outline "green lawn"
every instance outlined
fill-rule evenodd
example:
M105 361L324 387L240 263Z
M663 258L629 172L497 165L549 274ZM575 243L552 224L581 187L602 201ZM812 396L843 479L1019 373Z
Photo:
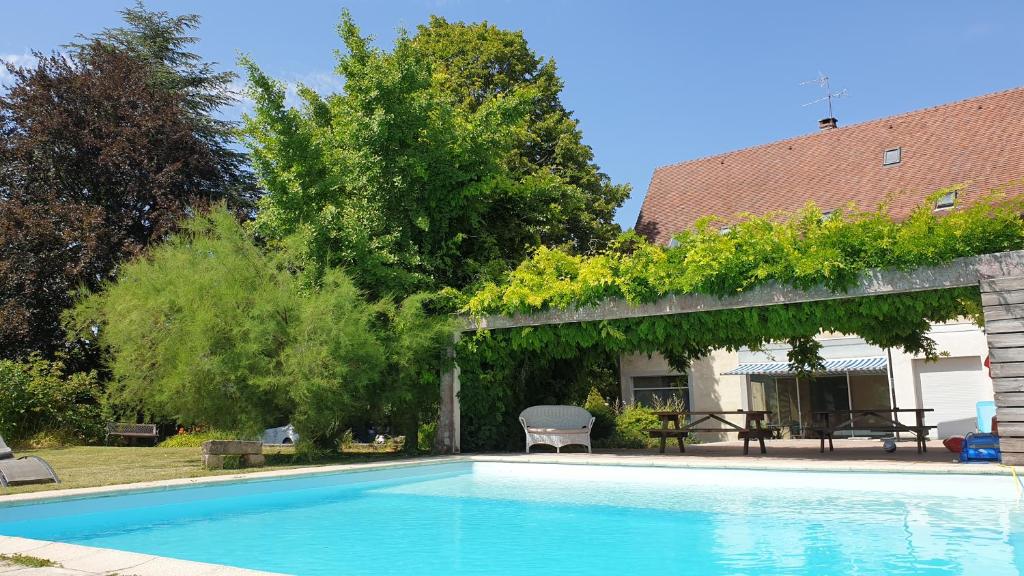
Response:
M46 484L11 487L3 490L3 494L86 487L169 479L207 476L332 464L368 462L394 459L404 457L397 454L337 454L312 464L306 461L294 462L291 454L283 453L270 449L263 451L267 457L267 466L260 468L213 470L204 470L201 465L199 448L113 447L91 446L74 447L25 451L16 451L17 456L35 455L44 458L54 469L62 482L58 484Z

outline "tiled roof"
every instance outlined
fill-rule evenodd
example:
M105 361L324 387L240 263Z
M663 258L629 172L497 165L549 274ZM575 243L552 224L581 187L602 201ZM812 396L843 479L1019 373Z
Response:
M937 189L959 184L965 185L959 196L966 203L987 191L1014 182L1006 191L1011 194L1024 194L1024 87L916 111L658 168L653 175L635 229L653 241L664 244L674 234L692 227L698 218L709 215L721 217L725 223L744 212L763 214L776 211L793 212L813 201L824 211L845 207L851 203L862 209L874 209L887 200L894 217L902 218ZM884 150L901 148L901 163L883 167Z

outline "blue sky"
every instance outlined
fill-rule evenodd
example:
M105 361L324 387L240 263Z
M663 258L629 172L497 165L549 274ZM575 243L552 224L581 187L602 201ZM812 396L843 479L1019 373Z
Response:
M616 216L625 229L633 225L654 167L812 132L825 107L800 105L821 96L817 88L799 84L823 71L831 75L834 89L847 89L850 97L837 101L834 115L845 125L1008 88L1024 85L1024 47L1018 27L1024 20L1024 1L949 2L940 0L839 2L722 2L563 0L470 1L466 0L371 0L275 2L269 0L149 1L148 7L177 13L194 12L202 15L200 54L233 69L238 52L247 53L269 73L288 82L302 81L324 91L341 85L333 76L333 49L339 46L334 27L342 6L348 7L363 30L388 47L398 27L413 29L431 14L467 21L487 20L504 28L523 30L534 51L555 59L566 85L563 100L575 113L602 169L615 181L632 184L634 193ZM88 2L36 0L6 4L0 27L0 56L18 60L31 49L52 50L79 34L118 24L117 10L132 0L92 0Z

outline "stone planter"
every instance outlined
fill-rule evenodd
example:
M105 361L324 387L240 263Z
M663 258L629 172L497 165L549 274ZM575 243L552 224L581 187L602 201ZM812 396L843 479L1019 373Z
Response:
M208 469L220 469L224 468L225 457L235 455L240 456L244 467L255 467L264 466L265 458L262 454L262 441L216 440L211 440L203 442L202 449L202 464Z

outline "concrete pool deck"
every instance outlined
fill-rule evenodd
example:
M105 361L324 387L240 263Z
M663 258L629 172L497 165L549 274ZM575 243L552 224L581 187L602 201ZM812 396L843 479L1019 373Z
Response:
M836 440L834 452L818 453L818 440L772 440L767 443L768 454L762 455L753 446L750 455L743 456L741 443L737 441L687 445L687 452L681 455L674 444L669 444L665 455L653 450L599 450L594 453L509 453L437 456L371 463L316 466L261 472L249 472L227 475L6 495L0 496L0 505L117 494L128 492L159 490L233 482L257 481L305 475L363 471L457 462L519 462L588 465L689 468L702 468L826 472L869 472L892 473L1010 475L1012 469L994 464L961 464L938 442L929 442L927 454L917 454L912 443L901 443L894 454L885 453L877 440ZM0 561L0 576L82 575L93 576L117 574L121 576L281 576L270 573L100 548L4 536L0 536L0 555L22 554L57 562L60 568L28 568Z

